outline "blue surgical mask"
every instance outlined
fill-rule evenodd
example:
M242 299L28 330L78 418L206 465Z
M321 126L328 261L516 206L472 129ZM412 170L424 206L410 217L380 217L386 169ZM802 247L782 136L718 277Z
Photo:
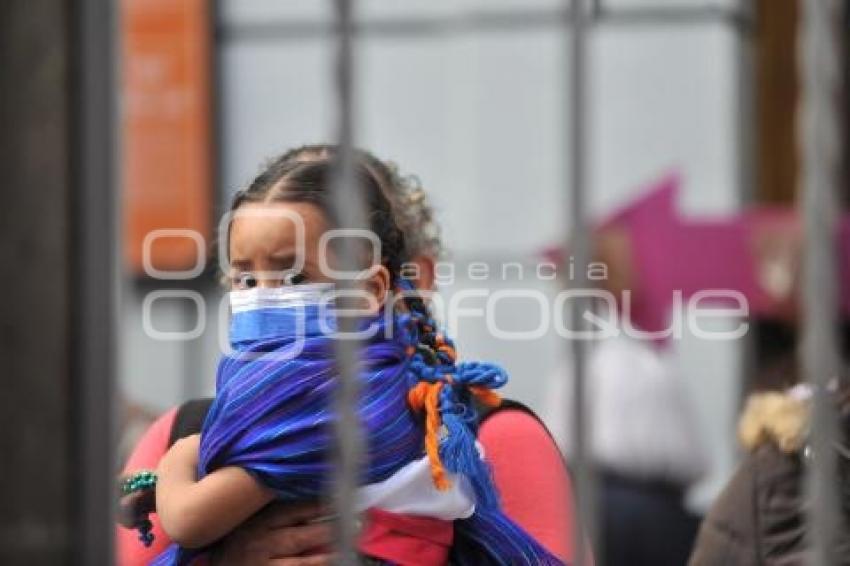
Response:
M325 334L335 327L333 303L329 298L334 287L333 283L316 283L274 288L255 288L229 292L231 309L230 334L231 347L235 350L241 350L258 341L274 339L298 339Z

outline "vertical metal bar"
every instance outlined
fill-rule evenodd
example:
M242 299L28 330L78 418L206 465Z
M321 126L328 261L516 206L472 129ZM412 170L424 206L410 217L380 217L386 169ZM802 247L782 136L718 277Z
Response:
M822 565L836 564L835 547L839 515L836 493L836 458L834 448L837 424L827 389L829 382L838 375L839 360L837 336L837 275L836 260L837 184L840 147L838 128L840 117L836 107L840 74L835 27L838 23L835 3L828 0L804 0L802 4L802 22L799 52L800 75L802 80L802 111L799 131L802 153L801 200L805 229L803 297L804 304L802 350L805 374L814 391L812 422L812 451L814 456L809 469L807 485L812 502L809 530L813 545L812 564Z
M742 28L734 28L736 47L735 73L737 86L736 99L736 116L737 126L736 135L738 162L737 160L740 203L743 206L753 203L756 194L755 157L756 120L755 105L755 59L753 35ZM743 19L753 22L757 16L753 0L740 0L739 10Z
M73 113L69 100L71 71L75 55L69 48L76 17L69 3L32 1L0 3L0 176L3 180L3 202L0 208L0 262L7 274L15 273L15 285L9 285L8 299L0 302L0 319L4 329L0 347L0 357L6 377L0 397L0 449L4 466L0 474L0 564L65 564L78 541L74 472L79 462L74 444L73 395L69 359L72 330L69 317L74 298L71 284L76 261L71 244L73 189L68 169L70 151L77 145L70 134L69 120Z
M602 15L605 10L605 8L603 4L603 0L590 0L591 6L591 12L593 20L598 20Z
M755 40L754 35L742 27L734 27L736 47L735 71L736 83L736 129L738 181L738 207L748 207L755 201L757 189L756 166L756 139L757 133ZM743 407L743 402L751 384L750 376L756 376L755 336L752 332L739 341L740 355L737 365L738 379L735 403L738 413ZM755 5L755 0L740 0L739 10L746 21L755 22L757 17Z
M586 170L588 141L586 122L587 118L587 104L586 47L589 16L585 0L572 0L572 25L564 27L571 32L570 53L571 60L569 81L570 111L567 116L570 148L572 157L569 162L571 186L569 208L571 227L566 249L571 251L575 272L570 274L573 288L581 290L588 287L587 268L589 261L589 237L585 211ZM586 349L583 340L572 340L573 377L572 418L567 433L573 436L572 466L575 472L578 519L576 525L574 546L576 550L576 563L580 566L590 563L591 552L587 547L586 535L592 541L595 536L595 511L596 495L590 443L590 408L587 403L586 380ZM578 331L584 327L584 314L589 305L586 300L572 300L570 316L573 330Z
M359 396L359 344L352 339L342 338L335 341L335 351L340 379L336 389L335 472L334 499L336 514L335 528L338 564L353 565L358 563L356 551L357 523L354 506L363 450L363 439L357 411ZM335 73L338 129L338 167L333 190L333 207L338 227L348 229L366 227L364 204L356 178L353 142L353 85L354 73L352 0L335 0L335 31L337 54ZM354 238L340 238L335 241L341 270L351 272L361 269ZM342 316L337 318L340 334L351 334L356 328L357 320L350 316ZM344 294L337 297L337 307L341 309L355 308L354 297ZM355 289L355 281L339 278L336 288L343 293Z
M117 291L117 219L115 129L116 88L115 75L115 10L112 2L104 0L76 0L68 14L74 19L70 48L73 54L71 112L73 141L71 159L72 187L73 259L71 346L72 388L76 472L74 487L77 532L73 564L109 564L114 558L111 533L114 529L112 509L114 478L115 405L113 396Z

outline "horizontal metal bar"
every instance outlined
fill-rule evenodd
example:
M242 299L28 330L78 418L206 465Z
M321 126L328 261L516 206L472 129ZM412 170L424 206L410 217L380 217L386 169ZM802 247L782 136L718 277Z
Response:
M756 16L749 10L734 10L715 5L707 5L691 8L668 6L658 6L639 8L622 8L614 9L607 7L600 1L595 8L595 22L613 25L689 25L711 23L723 23L742 32L750 32L754 26Z
M563 17L560 10L497 13L469 13L451 17L402 17L361 21L354 24L354 34L382 38L435 37L467 33L477 31L509 31L538 30L562 25L558 19ZM226 41L240 40L271 41L328 38L334 31L332 22L311 19L244 23L232 25L225 24L219 31L219 38Z
M475 33L539 31L545 29L559 29L571 24L571 16L562 9L537 9L533 10L470 11L454 16L397 17L366 20L354 23L353 34L379 38L411 38L436 37ZM713 23L725 24L741 33L750 33L754 23L753 15L747 12L709 5L696 8L666 7L611 9L601 4L595 8L593 25L627 26L688 26ZM313 19L246 22L235 24L220 23L216 31L217 40L225 42L240 41L295 41L331 37L334 32L334 22Z

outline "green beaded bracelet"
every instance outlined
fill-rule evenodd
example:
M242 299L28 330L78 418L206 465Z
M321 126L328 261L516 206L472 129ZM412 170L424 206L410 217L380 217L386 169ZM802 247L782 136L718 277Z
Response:
M137 492L152 489L156 486L157 478L156 474L154 472L147 470L143 470L133 474L124 480L121 487L122 491L122 495L128 495Z
M138 492L155 489L157 481L157 476L153 471L147 470L142 470L122 480L121 489L122 496L126 496ZM147 547L151 546L154 539L152 531L153 525L147 516L139 521L135 528L139 531L139 540Z

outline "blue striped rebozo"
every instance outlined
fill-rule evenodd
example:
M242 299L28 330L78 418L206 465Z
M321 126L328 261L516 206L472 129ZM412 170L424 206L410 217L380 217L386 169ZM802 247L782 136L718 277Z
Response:
M234 351L219 362L216 396L202 430L199 477L225 466L241 466L277 493L281 501L314 500L329 492L331 477L331 446L335 419L331 398L337 377L332 340L326 331L328 321L314 304L295 309L263 309L234 314L231 323L231 341ZM364 484L384 480L404 465L424 456L424 433L420 417L412 413L407 404L407 392L419 379L410 368L407 348L417 340L406 315L395 315L387 325L382 315L366 323L375 335L362 341L361 401L359 412L367 446L367 463L361 479ZM461 564L562 564L494 506L478 504L472 519L457 521L452 561ZM156 559L155 564L189 564L204 551L183 549L174 545Z

